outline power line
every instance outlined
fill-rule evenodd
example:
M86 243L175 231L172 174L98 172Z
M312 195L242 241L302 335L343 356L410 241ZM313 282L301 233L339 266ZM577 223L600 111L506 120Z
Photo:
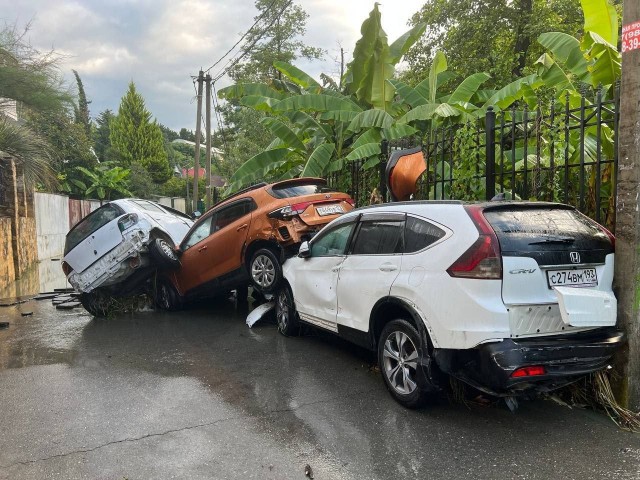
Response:
M225 54L212 65L203 72L208 73L211 69L217 65L235 49L247 36L251 31L263 18L275 4L279 0L273 0L267 8L256 20L253 24L241 37Z
M284 5L277 15L275 15L269 24L262 31L252 43L247 47L243 50L241 55L233 60L229 60L218 74L213 79L213 83L221 78L227 73L229 69L236 65L262 38L267 31L290 5L293 0L288 0Z
M214 111L216 116L216 120L220 131L224 147L228 155L230 155L230 151L227 144L226 135L224 131L224 126L221 113L218 110L219 105L217 99L217 93L215 87L215 82L212 82L212 97L214 105Z

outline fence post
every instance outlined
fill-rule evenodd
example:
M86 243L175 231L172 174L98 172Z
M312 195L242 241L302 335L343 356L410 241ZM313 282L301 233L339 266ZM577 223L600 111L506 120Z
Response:
M485 116L485 147L486 151L485 170L486 193L485 198L488 201L492 199L495 195L495 123L496 115L493 109L493 107L489 106Z
M387 139L383 139L381 143L381 150L379 168L379 192L383 202L387 202L386 170L388 158L389 144Z

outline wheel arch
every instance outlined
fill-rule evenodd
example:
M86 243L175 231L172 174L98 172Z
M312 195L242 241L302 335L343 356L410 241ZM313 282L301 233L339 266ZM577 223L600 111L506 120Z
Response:
M262 248L267 248L273 251L282 263L283 259L284 251L282 247L275 241L269 240L259 239L255 240L245 247L243 253L243 263L248 272L249 270L249 264L254 253L258 250Z
M398 318L403 318L412 324L418 331L423 339L427 341L429 350L433 349L433 344L421 315L408 301L394 297L385 297L377 302L372 309L369 322L370 341L373 348L377 347L378 340L386 324L391 321Z
M175 247L176 245L174 239L165 231L157 227L153 227L150 231L149 235L150 243L156 239L157 238L161 238L169 242Z

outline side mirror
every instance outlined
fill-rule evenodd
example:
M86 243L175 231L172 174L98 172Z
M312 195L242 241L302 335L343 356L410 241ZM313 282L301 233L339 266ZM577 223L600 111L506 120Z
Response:
M301 244L299 249L298 256L301 258L306 258L310 257L311 253L309 245L310 244L306 241Z
M200 217L202 215L200 211L194 211L191 216L192 216L192 218L196 219Z

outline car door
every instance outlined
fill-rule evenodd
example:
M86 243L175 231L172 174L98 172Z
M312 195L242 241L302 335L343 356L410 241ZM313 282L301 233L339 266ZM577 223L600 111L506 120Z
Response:
M207 272L207 281L213 281L217 287L236 283L240 277L246 276L246 270L243 265L242 254L248 234L251 221L251 212L257 208L255 202L249 198L244 198L223 207L218 211L215 220L212 224L211 239L208 246L211 250L211 263Z
M369 331L369 315L372 308L378 300L389 295L390 288L400 271L402 259L405 217L404 213L386 213L377 213L363 214L356 230L350 251L340 267L337 288L337 324L362 331Z
M317 235L310 244L310 256L303 261L292 285L297 310L302 320L333 331L337 331L336 322L336 314L337 302L336 289L339 269L346 255L344 255L356 223L356 219L352 218L345 222L340 222Z
M198 220L198 221L183 241L181 245L181 256L180 258L182 266L175 274L176 281L182 294L185 294L203 282L206 277L208 266L211 262L211 249L209 249L209 242L211 238L211 228L212 224L215 220L215 212L211 212Z

